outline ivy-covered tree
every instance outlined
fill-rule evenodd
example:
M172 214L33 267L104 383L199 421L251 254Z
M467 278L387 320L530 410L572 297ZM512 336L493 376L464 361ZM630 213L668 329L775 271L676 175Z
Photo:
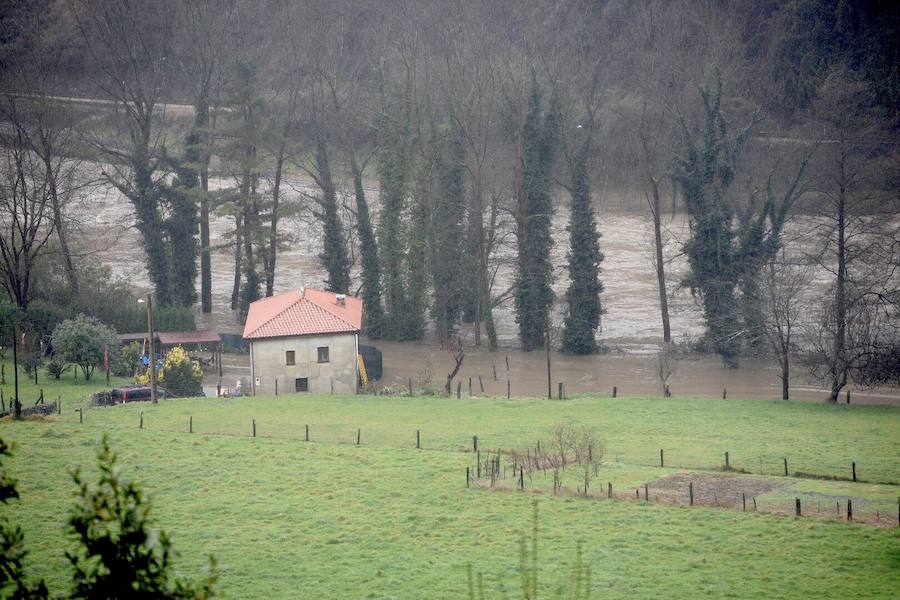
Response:
M584 139L573 155L568 157L571 180L571 209L569 226L570 246L568 265L570 284L566 294L568 308L562 340L562 349L575 354L590 354L597 350L595 334L600 322L602 307L600 295L603 289L599 276L603 255L600 250L596 221L591 201L588 164L591 153L593 122L589 119L586 127L581 126L585 133Z
M542 91L533 72L531 90L520 135L519 179L516 211L518 247L518 269L515 285L515 305L521 345L524 351L530 351L544 344L549 312L553 299L550 254L553 243L551 228L553 209L551 193L551 173L559 147L561 114L556 93L552 93L547 110L542 109Z
M799 196L801 179L806 165L804 160L784 195L778 198L769 179L764 198L755 192L743 206L738 204L730 189L735 177L736 163L753 122L735 135L730 134L721 107L723 84L718 77L714 89L699 88L704 108L704 124L700 132L693 132L682 117L681 122L682 135L681 152L674 160L673 176L682 193L690 221L691 238L683 245L691 270L683 282L702 299L707 328L706 338L728 367L736 367L743 342L761 336L762 317L757 309L759 300L757 276L760 270L777 252L781 245L781 235L787 212Z
M354 154L351 150L350 162L354 184L355 199L357 211L357 232L360 246L364 331L370 339L380 339L382 335L382 322L384 314L381 303L381 272L376 241L362 179L362 172Z
M338 213L336 190L333 181L324 131L318 131L316 143L316 167L318 174L317 180L322 190L323 251L320 257L327 272L326 290L344 294L349 292L350 282L350 264L343 232L343 228Z
M465 193L465 166L466 153L461 134L456 127L447 132L432 125L432 144L436 146L435 151L437 162L435 170L440 185L434 196L431 233L431 267L434 293L432 312L439 341L447 341L458 325L463 299L463 279L468 261L461 260L464 245L466 204Z
M396 339L401 335L403 316L406 304L403 270L405 247L403 215L407 200L409 181L409 161L410 103L408 90L400 115L395 114L390 100L382 82L381 113L378 118L378 133L380 148L377 159L377 168L381 206L381 215L378 233L378 239L383 279L382 279L385 303L385 314L382 324L382 336L387 339Z

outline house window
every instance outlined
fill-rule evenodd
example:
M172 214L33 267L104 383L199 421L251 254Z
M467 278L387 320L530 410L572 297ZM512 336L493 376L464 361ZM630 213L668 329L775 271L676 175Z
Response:
M317 347L318 355L318 363L329 363L329 347Z
M295 351L291 350L292 351L286 351L286 364L287 366L291 366L295 365Z
M309 388L308 387L308 378L295 378L295 392L307 392Z

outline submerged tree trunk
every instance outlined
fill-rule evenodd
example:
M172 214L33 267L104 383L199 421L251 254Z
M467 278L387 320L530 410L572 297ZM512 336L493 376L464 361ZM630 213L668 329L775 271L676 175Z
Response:
M661 202L659 192L659 182L652 177L648 177L652 191L651 210L653 218L656 272L662 324L663 328L663 342L667 344L671 343L671 334L665 274L665 269L663 251L663 244L661 232Z

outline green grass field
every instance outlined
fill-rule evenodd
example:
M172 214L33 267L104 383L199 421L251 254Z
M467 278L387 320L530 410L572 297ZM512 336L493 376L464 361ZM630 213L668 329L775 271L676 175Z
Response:
M865 483L778 477L783 487L760 498L760 503L792 505L795 495L804 497L805 514L850 497L870 510L885 510L896 517L898 486L879 483L900 481L900 408L685 399L579 399L567 401L478 399L282 396L276 398L175 400L87 410L82 425L72 403L61 417L20 423L0 422L0 436L19 446L7 467L19 479L22 501L4 510L25 526L31 570L60 592L68 585L66 514L75 497L68 471L79 465L91 473L99 438L107 432L125 471L151 493L158 525L174 535L179 573L198 575L210 553L220 561L222 591L229 597L428 598L467 597L467 565L483 573L487 597L500 597L501 586L517 597L519 538L530 531L531 501L540 497L539 553L542 597L548 597L572 569L578 542L592 571L592 596L617 598L756 597L829 598L894 597L900 586L900 528L833 521L815 514L801 519L739 510L578 497L572 495L465 487L465 467L473 465L472 436L477 434L481 448L519 448L549 441L552 428L561 423L593 426L606 450L598 479L624 491L678 472L719 474L726 450L734 468L769 475L783 474L783 456L789 459L790 470L849 478L852 461ZM666 468L659 468L659 448L665 449ZM420 430L423 449L415 449L416 429ZM258 438L249 437L255 419ZM312 441L303 442L307 423Z

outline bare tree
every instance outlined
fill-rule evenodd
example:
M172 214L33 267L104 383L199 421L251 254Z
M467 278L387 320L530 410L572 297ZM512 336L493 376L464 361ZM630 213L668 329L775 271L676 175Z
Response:
M803 316L808 311L804 294L808 291L811 280L811 271L807 265L787 262L782 252L781 257L773 259L765 266L761 275L761 303L763 334L779 365L781 372L779 376L782 382L782 399L789 400L790 376L790 355L797 350L796 335L798 328L803 322Z

